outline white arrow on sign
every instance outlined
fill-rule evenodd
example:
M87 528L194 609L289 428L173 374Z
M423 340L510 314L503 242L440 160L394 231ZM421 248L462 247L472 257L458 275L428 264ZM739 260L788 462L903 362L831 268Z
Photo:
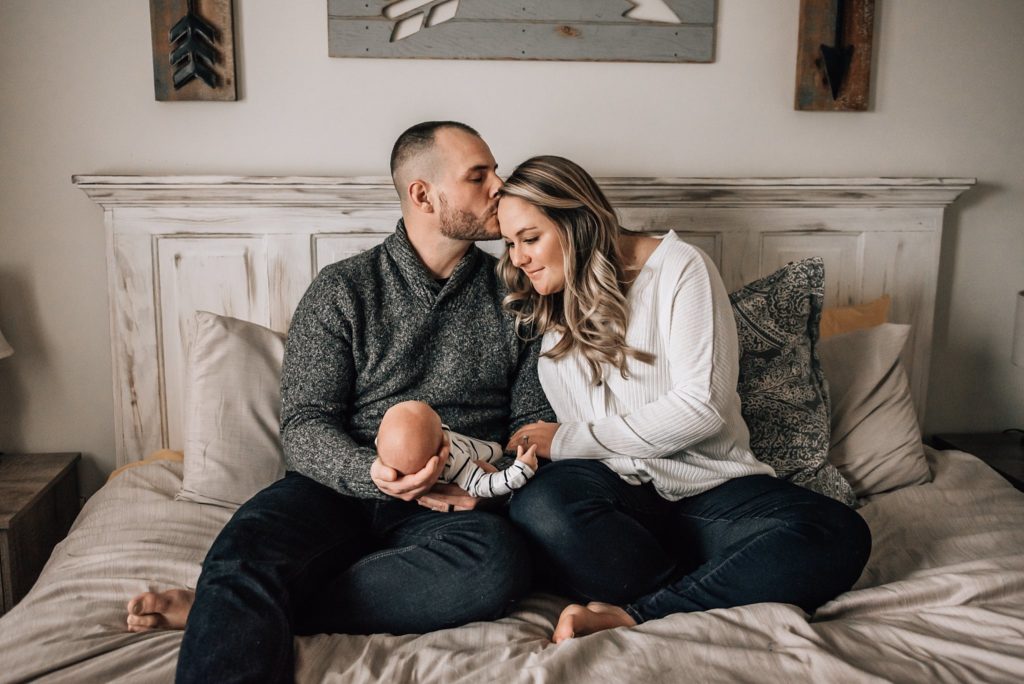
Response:
M629 10L622 16L635 20L665 23L670 23L681 24L682 20L679 17L664 0L626 0L635 6Z
M397 21L391 37L392 43L414 34L424 28L432 27L454 18L458 10L459 0L395 0L383 8L383 16L389 19L395 19L414 12L411 16L405 16ZM638 21L681 24L681 19L664 0L625 0L634 6L624 13L623 17Z

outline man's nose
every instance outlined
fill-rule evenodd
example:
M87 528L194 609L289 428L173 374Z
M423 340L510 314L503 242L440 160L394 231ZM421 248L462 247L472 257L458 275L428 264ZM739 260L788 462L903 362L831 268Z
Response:
M489 196L493 199L493 198L497 197L499 191L503 187L504 183L500 177L496 173L492 172L492 176Z

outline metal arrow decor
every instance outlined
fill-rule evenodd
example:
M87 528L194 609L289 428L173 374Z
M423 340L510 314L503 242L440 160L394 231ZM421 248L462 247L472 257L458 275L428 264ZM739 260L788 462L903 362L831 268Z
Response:
M169 41L171 45L170 64L174 67L173 78L174 89L179 89L198 77L211 88L218 87L218 76L214 65L220 61L220 54L215 45L219 39L218 31L200 17L196 11L195 0L187 0L187 13L169 31Z
M861 111L868 110L874 21L874 0L801 0L795 106L796 110L827 111Z
M610 61L713 62L716 12L716 0L497 0L328 0L328 28L329 54L334 57Z
M154 83L157 100L236 100L232 0L150 0L154 61Z
M820 45L820 49L825 73L832 95L833 99L838 99L838 94L851 62L854 46L845 44L844 25L843 20L844 10L847 4L845 0L836 0L834 39L834 45Z

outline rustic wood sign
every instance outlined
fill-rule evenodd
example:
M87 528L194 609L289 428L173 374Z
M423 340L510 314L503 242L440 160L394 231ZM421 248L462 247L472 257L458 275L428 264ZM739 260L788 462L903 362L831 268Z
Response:
M193 100L237 100L233 31L232 0L150 0L155 95L158 101Z
M801 0L798 57L796 83L795 108L799 110L832 111L863 111L868 109L874 20L874 0Z
M714 58L715 0L328 0L329 54L333 57L612 61L673 62L711 62Z

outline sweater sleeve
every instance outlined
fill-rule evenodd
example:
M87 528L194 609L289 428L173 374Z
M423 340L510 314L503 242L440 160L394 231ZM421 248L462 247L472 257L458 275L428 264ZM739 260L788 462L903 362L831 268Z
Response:
M538 355L541 344L540 337L522 345L515 374L512 380L510 406L510 435L524 425L540 421L556 422L557 418L546 397L539 381L537 367Z
M289 330L281 378L281 433L286 467L344 494L360 498L387 499L370 479L369 470L376 456L374 449L358 445L344 429L345 419L351 413L356 373L351 344L351 307L345 306L334 279L322 272L306 292L297 308Z
M700 255L688 260L681 270L670 300L651 313L651 325L659 325L659 320L668 315L668 361L671 381L669 390L653 401L623 415L603 417L592 422L565 423L557 430L552 446L552 458L556 460L568 458L659 458L678 452L719 432L725 425L723 415L731 396L735 391L738 373L738 342L730 305L719 275Z

